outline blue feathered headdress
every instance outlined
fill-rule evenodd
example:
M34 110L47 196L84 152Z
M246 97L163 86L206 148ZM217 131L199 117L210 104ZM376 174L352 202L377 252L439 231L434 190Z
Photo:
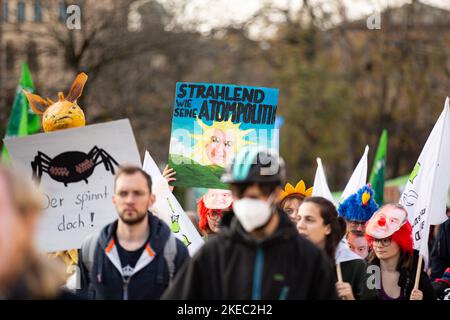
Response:
M379 206L375 201L373 195L373 190L370 185L366 185L350 196L341 203L338 209L339 215L343 217L349 221L368 221L377 210L378 210Z

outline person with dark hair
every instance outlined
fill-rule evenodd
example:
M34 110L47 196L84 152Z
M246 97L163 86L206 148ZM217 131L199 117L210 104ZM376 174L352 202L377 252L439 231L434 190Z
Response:
M298 214L298 210L300 206L303 202L306 197L312 196L313 188L311 187L307 189L303 180L300 180L294 188L290 183L287 183L284 189L281 193L279 199L280 205L283 210L290 218L292 222L296 224L299 219Z
M379 272L376 275L375 285L378 291L378 298L381 300L435 300L436 298L432 285L427 275L424 271L420 271L418 289L414 289L416 273L418 265L418 252L413 250L412 228L407 219L407 211L399 204L386 204L375 213L366 225L366 232L365 236L373 250L369 257L369 264L378 267Z
M80 283L81 287L78 292L91 299L103 300L108 299L116 300L153 299L159 299L173 277L189 257L187 248L181 241L175 238L167 224L152 214L148 209L156 201L152 191L152 182L150 176L139 167L131 166L122 166L116 174L113 201L119 216L117 220L103 228L100 233L91 235L83 242L79 256Z
M363 259L351 251L343 238L346 231L346 224L343 218L339 217L336 209L333 203L326 199L321 197L310 197L305 199L299 209L299 219L297 226L299 233L312 242L325 252L328 258L328 263L332 266L337 265L337 280L336 287L339 298L347 300L351 300L375 297L376 293L372 290L368 289L366 285L368 276L366 271L367 265Z
M246 147L237 154L232 164L222 177L222 181L230 184L234 199L232 220L229 225L202 246L190 262L185 265L163 296L164 299L249 299L255 300L280 299L337 299L331 266L327 262L324 253L311 243L299 235L289 218L276 204L284 178L284 162L276 153L265 149Z
M439 230L431 251L430 263L431 271L431 280L433 281L441 277L445 270L450 267L450 218L439 226ZM447 216L450 216L450 208L447 207Z

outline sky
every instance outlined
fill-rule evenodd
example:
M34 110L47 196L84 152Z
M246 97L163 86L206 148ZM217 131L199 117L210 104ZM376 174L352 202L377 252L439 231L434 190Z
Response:
M298 0L203 0L189 0L186 8L187 12L184 18L187 22L194 20L198 23L197 30L205 33L209 32L212 28L223 26L235 22L239 23L246 20L254 13L265 3L271 3L283 7L290 6L297 9L302 1ZM354 19L371 14L378 11L387 6L400 6L403 4L411 2L411 0L343 0L347 8L349 18ZM421 0L423 3L450 10L450 0ZM324 0L311 0L311 2L317 1L324 2ZM159 1L164 2L164 0Z

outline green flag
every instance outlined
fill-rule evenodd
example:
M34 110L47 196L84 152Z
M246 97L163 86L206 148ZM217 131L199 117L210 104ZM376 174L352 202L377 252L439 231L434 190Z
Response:
M370 177L370 183L374 191L374 200L381 206L384 201L384 193L385 171L387 150L388 134L386 129L382 132L376 154L373 165Z
M34 92L34 86L27 63L23 62L22 67L19 85L18 85L6 131L5 137L23 136L34 133L40 130L40 117L31 110L26 96L22 93L22 88L30 92ZM3 145L2 154L2 160L5 162L9 162L9 155L5 145Z

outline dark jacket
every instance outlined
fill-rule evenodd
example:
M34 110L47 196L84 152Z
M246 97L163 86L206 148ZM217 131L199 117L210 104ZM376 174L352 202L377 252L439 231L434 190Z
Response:
M398 285L401 289L402 294L405 299L409 301L414 285L415 279L418 262L418 251L414 250L414 258L412 263L413 267L411 268L400 268L400 274L398 282ZM436 296L433 287L429 278L427 274L423 270L420 275L419 281L419 285L418 289L423 292L423 300L436 300ZM380 298L380 296L377 297Z
M431 280L433 281L438 278L442 277L446 268L450 267L450 218L440 226L439 232L434 244L433 248L431 252L430 264L431 268Z
M81 289L77 292L91 299L104 300L104 299L121 300L126 300L159 299L169 284L169 270L163 252L164 246L171 232L168 226L160 219L149 213L148 218L150 229L150 239L145 248L134 269L133 275L126 281L122 274L122 269L114 239L116 233L118 222L117 220L103 228L100 235L95 252L92 270L89 272L86 267L81 258L83 255L80 249L79 260L79 266L81 274ZM189 257L188 251L184 244L177 239L177 254L175 258L175 274Z
M228 228L224 228L217 236L206 243L196 254L190 262L186 264L175 278L173 283L163 296L163 299L308 299L337 299L332 267L321 250L308 241L300 236L286 214L278 211L280 222L274 234L263 240L258 241L246 233L235 217Z
M369 289L367 282L369 275L367 272L367 264L365 260L361 259L357 259L355 260L341 262L341 269L343 281L349 283L352 288L353 294L356 300L370 300L377 299L378 293L376 289Z

